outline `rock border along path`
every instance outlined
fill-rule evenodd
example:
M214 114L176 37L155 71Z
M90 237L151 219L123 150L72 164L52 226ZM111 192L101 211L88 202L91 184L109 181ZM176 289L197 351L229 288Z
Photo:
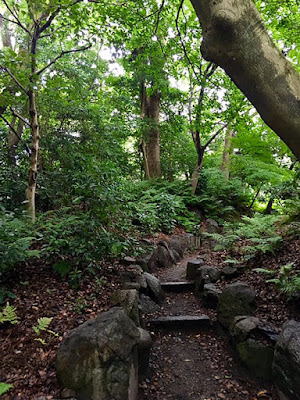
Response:
M182 259L180 263L167 269L159 270L158 275L166 294L166 299L160 311L151 315L146 324L154 337L154 342L151 357L152 378L141 382L139 400L210 400L226 399L239 400L278 400L278 396L274 387L250 378L246 369L242 366L228 341L228 337L224 335L219 335L215 332L216 320L216 311L205 307L202 299L196 298L193 293L193 282L186 280L186 268L188 261L196 259L199 255L199 251Z

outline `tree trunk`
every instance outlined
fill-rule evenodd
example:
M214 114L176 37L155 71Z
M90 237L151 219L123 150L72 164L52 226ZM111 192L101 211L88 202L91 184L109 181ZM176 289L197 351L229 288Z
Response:
M266 124L278 134L300 161L300 77L291 64L276 47L270 38L259 13L253 1L249 0L231 1L233 0L190 0L201 23L203 34L203 40L201 48L203 57L221 66L239 88L247 97L257 110Z
M259 195L262 185L261 184L255 195L249 207L249 209L253 209L251 208L253 207L256 200Z
M144 124L143 128L142 149L144 160L145 175L146 179L161 178L160 146L159 139L159 124L160 102L161 94L157 91L148 96L144 83L142 83L141 104L141 114Z
M36 107L35 94L32 90L28 94L29 100L30 110L29 108L31 130L32 134L32 143L30 159L29 178L28 182L28 186L26 190L26 198L28 202L28 210L29 214L34 221L36 216L35 207L35 197L37 178L38 173L37 168L38 161L39 141L39 133L38 116Z
M231 140L234 134L234 132L231 128L230 130L227 130L225 134L224 147L222 159L221 169L224 173L225 176L227 180L229 180L230 170L229 165L230 167L230 160L232 149L232 142Z
M202 160L198 159L196 166L192 175L191 186L192 184L192 195L196 195L195 194L197 187L201 171L203 164L204 152L202 158Z
M273 208L274 199L275 198L271 197L268 202L267 206L264 212L264 214L268 215L271 214L271 213L273 210L272 206Z

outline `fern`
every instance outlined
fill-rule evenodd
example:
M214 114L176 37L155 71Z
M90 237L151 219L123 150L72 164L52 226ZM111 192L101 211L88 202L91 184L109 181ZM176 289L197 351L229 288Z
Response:
M43 317L38 319L38 323L37 326L33 326L33 329L36 334L39 335L43 332L48 333L56 337L60 336L55 332L52 330L48 329L48 328L51 323L53 318L51 317ZM40 342L41 344L46 345L46 341L44 339L40 338L36 338L35 340Z
M290 298L294 295L300 294L300 271L293 271L294 262L292 262L280 267L277 277L272 278L267 280L268 283L274 283L277 289L283 293L285 293L288 298ZM261 268L257 268L255 271L264 273L270 275L275 275L276 273L275 271Z
M3 393L4 394L9 391L9 390L13 388L13 385L1 382L0 383L0 397Z
M0 312L0 323L3 323L8 322L12 324L17 324L18 322L18 317L16 313L16 308L10 305L8 301L2 312Z
M38 319L38 325L33 327L34 332L39 335L41 332L42 331L47 331L50 324L53 318L51 317L52 318L44 317L43 317Z

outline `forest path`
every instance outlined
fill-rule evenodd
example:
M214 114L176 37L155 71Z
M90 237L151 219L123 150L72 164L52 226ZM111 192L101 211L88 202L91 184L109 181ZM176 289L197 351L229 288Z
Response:
M148 328L154 336L154 343L151 354L150 365L152 372L152 378L142 381L139 400L218 400L222 399L245 400L279 400L274 387L250 378L245 368L241 365L229 343L227 336L217 334L214 329L191 328L188 324L182 328L164 330L160 326L153 328L148 321ZM155 314L155 318L171 316L192 316L208 315L214 326L216 321L216 311L205 307L203 300L195 297L192 291L182 293L166 293L166 299L160 311ZM194 259L199 255L199 251L186 257L178 264L168 269L158 271L157 275L162 282L185 280L187 261Z

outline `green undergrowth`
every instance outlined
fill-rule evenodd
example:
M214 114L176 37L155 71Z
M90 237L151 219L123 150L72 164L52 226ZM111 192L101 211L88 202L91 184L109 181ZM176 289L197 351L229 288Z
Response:
M224 224L223 230L222 234L206 234L213 238L217 243L214 250L228 250L231 255L238 254L242 254L246 258L258 253L274 253L279 247L282 242L282 236L277 233L278 224L282 219L282 217L277 215L264 215L257 213L251 217L247 216L243 216L239 222L228 222Z

